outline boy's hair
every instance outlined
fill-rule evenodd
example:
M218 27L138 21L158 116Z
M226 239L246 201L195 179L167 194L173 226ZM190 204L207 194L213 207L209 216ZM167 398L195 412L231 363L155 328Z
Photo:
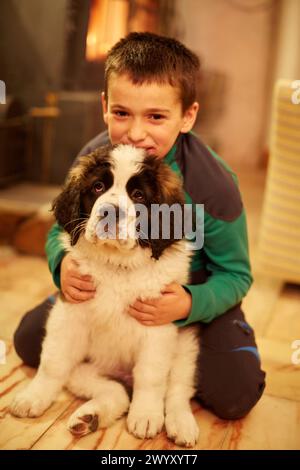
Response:
M105 66L105 95L107 99L108 84L112 73L121 74L128 74L134 84L141 84L145 82L168 83L173 86L179 88L183 113L196 100L199 77L200 62L197 56L182 44L178 41L172 38L161 36L151 33L143 33L133 32L128 35L116 43L108 53Z

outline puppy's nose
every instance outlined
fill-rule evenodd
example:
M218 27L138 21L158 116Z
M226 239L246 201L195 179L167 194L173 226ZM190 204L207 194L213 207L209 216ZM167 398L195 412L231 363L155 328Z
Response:
M123 208L122 208L115 204L112 204L108 203L110 204L105 204L100 207L99 214L100 218L109 217L116 220L117 221L119 221L125 218L126 214Z
M124 219L126 215L126 214L123 208L119 206L115 206L117 205L113 206L115 207L116 215L116 220L119 221L124 220Z

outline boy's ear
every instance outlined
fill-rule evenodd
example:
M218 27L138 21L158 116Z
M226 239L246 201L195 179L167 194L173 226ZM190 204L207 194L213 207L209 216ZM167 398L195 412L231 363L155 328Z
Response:
M103 113L103 119L105 123L106 124L107 124L108 116L108 111L107 102L105 97L105 93L103 91L101 94L102 109Z
M196 119L199 108L199 104L198 102L194 102L184 113L183 118L183 125L181 129L181 133L186 133L190 131L193 127Z

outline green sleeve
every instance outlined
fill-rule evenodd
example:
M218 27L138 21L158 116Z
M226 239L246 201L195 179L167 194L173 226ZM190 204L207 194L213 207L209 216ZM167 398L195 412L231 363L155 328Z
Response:
M243 211L239 217L231 222L227 222L216 219L205 213L205 223L204 244L203 249L208 260L206 266L210 274L207 281L203 284L195 285L189 285L183 286L192 294L192 308L187 319L174 322L179 326L183 326L200 321L208 323L218 316L224 313L229 309L240 302L249 289L252 283L252 278L248 252L248 244L245 212Z
M60 234L63 232L63 228L56 223L51 227L51 228L48 234L45 249L48 261L48 265L54 281L55 285L60 289L60 270L61 262L66 252L65 251L59 238Z

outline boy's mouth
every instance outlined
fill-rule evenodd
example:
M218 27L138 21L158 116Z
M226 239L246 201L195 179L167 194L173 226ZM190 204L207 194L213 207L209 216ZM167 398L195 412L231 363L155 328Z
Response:
M148 155L152 155L155 154L155 148L153 147L149 147L137 146L137 148L141 148L145 150Z

